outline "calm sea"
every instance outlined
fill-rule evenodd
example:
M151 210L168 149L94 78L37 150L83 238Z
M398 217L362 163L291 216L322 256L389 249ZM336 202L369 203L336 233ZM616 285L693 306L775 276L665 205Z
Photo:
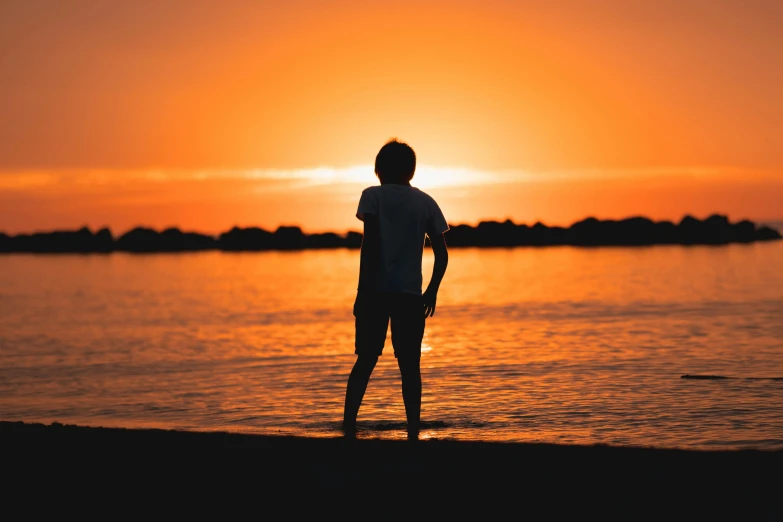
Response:
M783 241L767 243L710 247L452 249L435 316L428 320L423 349L423 437L495 441L530 441L691 448L783 448ZM301 252L72 255L0 255L0 420L109 426L218 430L327 437L339 435L346 378L354 361L352 308L359 261L358 249ZM360 438L404 438L405 428L398 370L387 338L387 350L373 374L359 418ZM433 263L430 253L425 255L425 285ZM682 379L686 375L726 377L719 379Z

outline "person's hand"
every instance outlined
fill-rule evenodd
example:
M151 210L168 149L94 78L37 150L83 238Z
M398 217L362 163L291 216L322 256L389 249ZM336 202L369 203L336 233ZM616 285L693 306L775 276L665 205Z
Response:
M422 298L424 306L424 318L430 317L434 315L436 305L437 297L437 290L433 290L429 288L423 293Z

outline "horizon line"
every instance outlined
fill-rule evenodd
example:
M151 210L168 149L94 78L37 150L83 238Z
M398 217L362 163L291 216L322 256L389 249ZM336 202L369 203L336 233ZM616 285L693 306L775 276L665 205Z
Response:
M769 220L759 220L743 218L732 221L728 214L717 212L712 212L701 217L688 213L683 214L678 220L662 219L655 219L640 214L630 215L620 218L600 218L590 214L567 225L551 225L541 220L537 220L531 223L514 221L511 217L501 218L481 218L473 223L463 222L448 223L450 228L461 226L477 227L482 223L503 223L510 222L517 226L526 226L531 227L540 224L548 228L562 228L567 229L578 223L591 219L601 222L618 222L633 219L644 219L656 223L668 222L677 225L684 219L688 217L703 221L713 216L725 217L732 224L748 220L758 227L768 227L783 233L783 216ZM121 233L117 237L138 229L144 229L162 232L169 230L177 230L183 233L193 233L215 238L234 229L257 229L269 231L273 231L283 228L298 228L304 235L327 234L347 235L353 232L363 233L357 229L309 231L301 224L281 223L272 229L257 225L240 225L236 224L224 230L212 233L183 228L179 225L170 225L159 227L142 224L138 224L128 228ZM71 232L86 229L92 232L94 231L109 230L114 236L114 229L109 225L93 227L84 224L70 228L38 229L32 231L9 234L0 228L0 234L10 237L24 235L45 234L57 232Z

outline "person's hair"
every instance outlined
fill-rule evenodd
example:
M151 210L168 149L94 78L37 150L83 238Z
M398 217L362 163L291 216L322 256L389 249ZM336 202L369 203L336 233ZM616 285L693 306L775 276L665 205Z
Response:
M414 174L416 166L416 156L414 151L409 145L394 138L392 138L381 148L376 157L375 162L375 172L381 183L405 183L410 182Z

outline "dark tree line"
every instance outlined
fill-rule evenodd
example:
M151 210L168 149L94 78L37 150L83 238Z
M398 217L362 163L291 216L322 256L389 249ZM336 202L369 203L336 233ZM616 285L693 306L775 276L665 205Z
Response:
M781 239L781 234L777 230L745 220L731 223L726 216L716 214L702 220L687 215L678 223L667 221L655 221L642 217L635 217L619 220L600 220L591 217L577 222L568 227L547 226L541 223L530 226L511 222L483 221L476 226L462 224L452 226L446 236L449 247L498 247L563 245L586 246L635 246L665 244L696 245L716 245ZM239 251L290 250L333 248L357 248L361 246L362 234L354 231L346 234L326 233L305 234L298 226L280 226L275 232L256 227L242 228L236 227L217 236L182 231L174 227L161 231L141 227L135 228L115 238L107 227L94 232L85 227L74 231L56 231L10 236L0 232L0 252L80 253L121 251L126 252L170 252L212 250Z

